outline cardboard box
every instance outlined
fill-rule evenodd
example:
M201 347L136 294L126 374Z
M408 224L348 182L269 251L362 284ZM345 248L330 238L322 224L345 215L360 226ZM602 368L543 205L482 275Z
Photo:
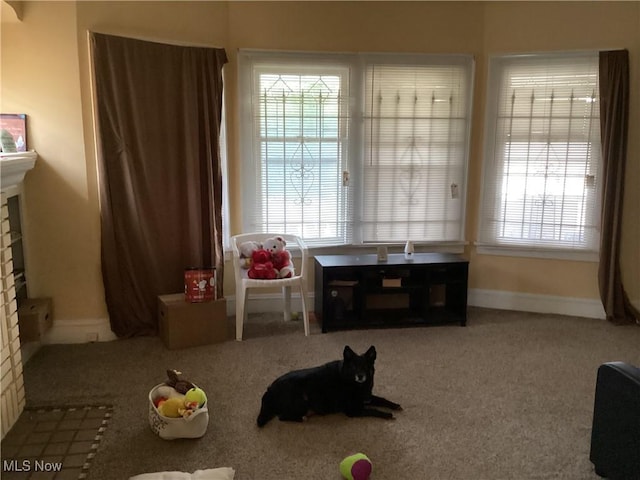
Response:
M402 278L398 277L383 277L382 282L382 287L385 288L390 288L388 287L397 288L402 287Z
M225 298L205 302L193 303L186 301L184 293L178 294L162 295L158 297L159 315L159 334L163 342L168 349L177 349L216 343L225 341L229 338Z
M366 305L366 309L375 309L379 310L388 309L408 309L410 306L410 301L409 294L401 293L393 294L377 294L367 295L365 301Z
M51 327L53 322L52 313L52 298L29 298L23 300L18 310L18 317L20 340L21 344L32 341L39 341L44 333Z

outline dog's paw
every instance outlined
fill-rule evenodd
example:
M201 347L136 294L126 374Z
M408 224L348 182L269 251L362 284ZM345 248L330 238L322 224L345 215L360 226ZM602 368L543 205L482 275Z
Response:
M395 411L399 411L403 410L402 406L401 405L394 402L387 401L386 404L382 405L380 405L384 408L386 408Z

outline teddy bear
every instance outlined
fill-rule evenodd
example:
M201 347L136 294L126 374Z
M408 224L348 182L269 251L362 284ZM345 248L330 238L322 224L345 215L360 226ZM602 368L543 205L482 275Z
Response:
M254 251L262 249L262 244L258 242L254 241L247 241L238 245L239 252L240 266L245 269L250 269L252 262L252 256Z
M294 266L291 260L290 252L286 248L286 242L282 237L276 236L278 237L273 237L266 240L263 245L263 249L270 253L273 266L278 273L276 278L291 278L295 273Z
M251 265L248 271L248 277L252 279L273 279L278 278L278 272L274 267L270 252L264 249L259 249L252 252Z

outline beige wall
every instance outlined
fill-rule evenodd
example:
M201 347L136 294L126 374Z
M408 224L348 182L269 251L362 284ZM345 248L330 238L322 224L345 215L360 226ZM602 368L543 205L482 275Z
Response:
M24 187L25 207L25 229L29 295L33 297L53 296L56 318L82 320L106 317L100 271L100 253L96 207L90 200L96 193L89 191L83 135L83 125L76 29L76 9L73 3L37 3L23 2L23 22L2 23L2 112L28 114L28 146L37 150L39 155L35 168L27 174Z
M625 204L630 207L625 210L622 237L623 273L630 298L640 301L640 237L638 208L640 204L640 190L633 185L639 180L640 146L636 132L640 131L640 32L640 2L488 2L484 12L484 57L493 54L560 50L613 49L627 48L630 52L632 103L629 131L630 135ZM588 298L599 298L597 280L597 263L563 262L530 259L480 256L472 252L471 263L474 267L471 283L472 287Z
M632 61L632 85L640 85L640 2L265 2L22 2L22 21L2 22L2 111L29 114L29 143L40 155L36 168L25 179L30 295L54 297L56 320L76 322L107 317L100 271L99 216L89 74L87 30L176 43L192 43L226 48L230 61L224 72L229 121L228 137L232 222L234 234L240 230L240 170L237 146L236 51L240 48L341 51L379 51L471 53L476 56L476 83L470 167L467 232L472 288L594 299L598 299L596 264L483 255L476 254L474 246L481 173L485 75L487 56L494 53L578 49L629 48ZM623 234L624 276L631 298L640 299L640 280L635 265L640 264L639 190L636 185L640 179L640 146L637 133L640 129L640 101L637 87L632 92L629 155L626 188ZM231 269L226 274L225 293L234 294Z

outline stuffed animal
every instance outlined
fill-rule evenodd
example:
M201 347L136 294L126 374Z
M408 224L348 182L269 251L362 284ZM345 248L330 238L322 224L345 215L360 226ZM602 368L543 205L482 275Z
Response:
M156 408L159 408L160 405L168 400L168 397L162 396L158 396L153 399L153 403Z
M180 395L168 397L160 396L155 398L153 402L161 415L170 418L187 418L191 415L198 409L203 407L207 401L206 395L202 389L195 387L187 391L186 395Z
M248 272L248 277L252 279L273 279L277 278L278 272L274 267L270 253L266 250L260 249L253 252L251 266Z
M274 267L277 271L277 278L288 278L294 276L294 266L291 260L290 252L286 248L286 241L281 237L278 236L267 239L264 243L263 248L271 253L271 258Z
M238 247L239 253L240 266L245 269L251 269L253 251L254 252L263 248L259 242L253 241L242 242Z
M181 417L186 418L192 414L194 409L185 403L185 397L175 397L164 400L159 400L157 408L160 415L170 418L179 418Z
M189 381L183 378L181 378L182 372L174 369L169 369L166 371L168 379L165 383L166 385L175 389L179 393L184 395L187 391L195 387L195 385Z

